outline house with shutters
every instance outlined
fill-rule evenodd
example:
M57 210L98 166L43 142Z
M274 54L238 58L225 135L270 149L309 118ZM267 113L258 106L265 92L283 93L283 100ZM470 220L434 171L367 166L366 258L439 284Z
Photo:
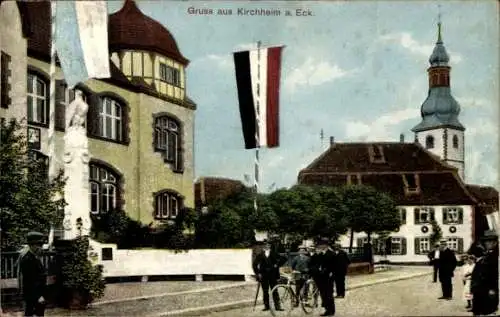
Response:
M444 46L441 36L441 27L438 23L438 39L429 61L429 88L428 95L421 107L421 121L412 130L415 134L414 142L405 142L403 134L399 142L338 143L332 138L328 149L298 174L298 184L333 186L342 186L348 184L363 184L371 186L390 195L396 202L402 224L396 232L392 232L389 238L379 242L376 235L372 236L374 249L376 257L386 253L388 260L395 263L428 262L427 255L431 248L430 237L432 230L431 221L435 220L442 230L443 238L447 239L449 247L459 253L464 253L485 230L494 228L498 220L498 192L494 187L465 184L465 128L459 120L460 106L451 94L449 57ZM366 232L354 233L354 246L362 247L368 240ZM342 245L349 246L349 235L341 238Z
M91 79L71 90L66 87L62 71L58 63L56 71L55 140L55 161L58 168L62 168L62 160L65 108L74 98L75 90L80 90L89 106L87 122L90 155L90 191L91 213L96 214L122 209L132 218L156 226L175 217L182 206L194 207L194 192L193 188L194 172L193 147L195 104L188 96L186 88L186 68L190 62L181 53L172 34L158 22L143 14L134 0L126 0L122 8L108 17L111 78L103 79ZM15 118L23 122L28 136L31 155L45 159L48 155L50 42L50 2L0 1L1 100L0 117L4 120Z

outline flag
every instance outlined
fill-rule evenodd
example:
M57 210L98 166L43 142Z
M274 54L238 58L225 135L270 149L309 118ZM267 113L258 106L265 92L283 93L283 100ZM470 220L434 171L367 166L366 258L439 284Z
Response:
M270 47L253 50L237 52L234 53L234 59L240 114L242 125L244 140L246 149L256 148L257 116L257 99L259 102L259 147L279 147L279 96L281 65L281 57L282 47ZM257 93L257 86L259 86L259 93ZM260 69L260 81L258 74Z
M84 82L90 78L110 78L110 73L108 43L108 20L107 5L106 1L96 0L98 1L57 1L56 8L56 13L55 20L51 22L55 24L55 35L53 40L56 48L58 58L68 87L72 88L80 82Z

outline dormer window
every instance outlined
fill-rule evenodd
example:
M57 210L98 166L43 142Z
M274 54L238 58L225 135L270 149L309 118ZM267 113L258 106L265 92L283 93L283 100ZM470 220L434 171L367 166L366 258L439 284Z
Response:
M368 149L369 150L370 162L373 163L385 163L385 158L383 148L381 145L370 145Z
M403 181L405 189L405 193L408 195L409 194L418 194L420 190L420 184L418 174L403 174Z
M160 63L160 67L159 71L160 71L159 75L161 80L166 82L169 84L180 87L180 72L179 70L164 63Z

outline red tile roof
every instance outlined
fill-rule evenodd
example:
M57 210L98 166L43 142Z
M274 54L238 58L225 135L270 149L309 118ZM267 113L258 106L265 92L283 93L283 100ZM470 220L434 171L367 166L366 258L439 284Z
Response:
M244 184L240 181L226 178L212 177L203 177L195 182L195 206L200 207L209 204L219 199L225 198L232 194L236 193L244 189Z
M126 0L124 6L118 11L109 16L109 43L110 51L114 51L124 49L136 49L155 52L169 57L187 66L188 61L180 52L173 36L165 27L158 22L143 14L139 9L133 0Z
M378 143L336 143L300 172L298 178L299 184L317 185L340 186L347 184L348 175L358 175L361 179L362 184L369 185L391 195L398 205L441 205L460 204L471 205L476 203L476 199L467 189L464 183L459 179L456 168L443 163L440 159L421 147L418 143ZM405 184L403 174L418 174L420 189L419 193L409 194L405 193ZM373 153L372 146L382 150L383 162L373 162ZM357 181L351 176L351 181Z

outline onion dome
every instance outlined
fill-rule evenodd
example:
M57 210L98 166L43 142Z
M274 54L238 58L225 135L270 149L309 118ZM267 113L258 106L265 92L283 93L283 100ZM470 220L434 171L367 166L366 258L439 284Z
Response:
M143 14L133 0L125 0L123 7L115 13L109 16L108 30L109 38L109 47L111 52L126 49L134 49L155 52L170 58L186 66L189 62L180 52L173 36L165 27L155 20Z

